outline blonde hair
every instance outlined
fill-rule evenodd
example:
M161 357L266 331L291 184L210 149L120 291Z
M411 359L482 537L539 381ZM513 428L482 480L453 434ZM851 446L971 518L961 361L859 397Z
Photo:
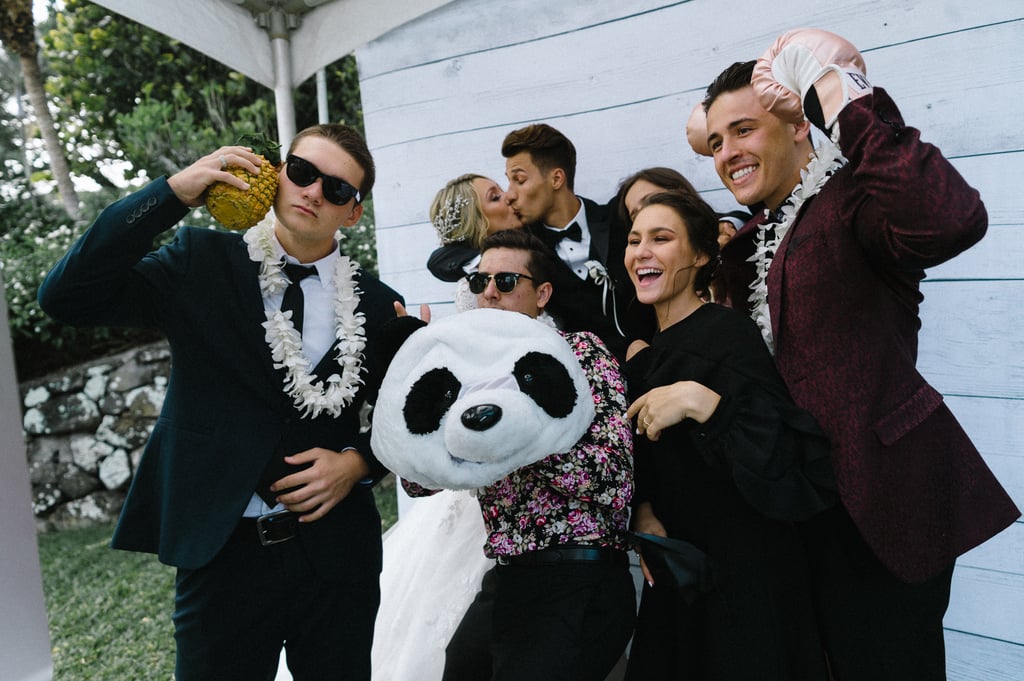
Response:
M451 180L437 193L430 207L430 219L443 245L463 241L478 250L489 229L489 222L483 213L479 198L472 184L475 179L486 179L482 175L470 173Z

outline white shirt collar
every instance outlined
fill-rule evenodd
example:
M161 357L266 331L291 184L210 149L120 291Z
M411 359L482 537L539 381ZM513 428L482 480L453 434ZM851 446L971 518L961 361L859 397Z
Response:
M271 240L274 248L276 257L292 264L300 264L306 266L312 266L316 268L319 281L321 285L326 289L330 288L334 285L332 280L336 261L340 255L339 243L335 239L333 249L326 256L311 263L300 263L298 259L286 252L275 234L272 234Z
M545 223L545 228L552 231L559 232L569 227L574 222L578 223L583 234L589 234L589 226L586 217L585 205L582 199L577 196L580 206L578 211L574 217L563 227L554 227Z

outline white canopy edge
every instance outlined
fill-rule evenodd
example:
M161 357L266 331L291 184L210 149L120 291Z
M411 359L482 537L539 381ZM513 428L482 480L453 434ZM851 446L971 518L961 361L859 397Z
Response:
M357 0L334 0L315 9L304 16L301 25L292 37L293 78L295 83L303 82L321 68L352 52L357 48L406 23L441 6L448 4L451 0Z
M269 35L257 25L251 12L229 0L176 0L172 3L161 0L92 0L97 4L178 40L270 88L281 84L275 77L273 52ZM452 1L447 0L334 0L303 14L300 26L290 36L292 75L284 80L294 85L303 82L318 70L393 29Z
M227 0L176 0L170 3L163 0L92 0L97 4L182 42L269 88L276 86L270 38L264 30L257 26L250 11Z

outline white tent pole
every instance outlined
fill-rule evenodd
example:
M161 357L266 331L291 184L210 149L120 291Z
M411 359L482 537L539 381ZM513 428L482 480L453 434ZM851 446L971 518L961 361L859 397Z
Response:
M296 131L293 95L290 30L296 26L289 26L289 22L298 25L299 16L287 14L277 6L258 18L267 20L265 27L270 37L273 58L275 81L274 91L278 125L278 141L283 149L287 149Z
M322 68L316 72L316 86L318 110L318 123L325 124L330 121L329 116L327 91L326 80L326 70Z

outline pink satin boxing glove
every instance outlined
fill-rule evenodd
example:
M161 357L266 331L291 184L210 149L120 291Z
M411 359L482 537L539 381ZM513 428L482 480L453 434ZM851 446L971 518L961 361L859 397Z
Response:
M706 114L703 108L702 102L698 102L692 111L688 120L685 128L687 140L693 150L698 154L709 157L713 155L707 141L708 136Z
M872 88L866 77L866 67L860 53L850 42L835 34L817 29L804 28L785 32L756 62L751 81L763 107L786 121L796 123L801 121L806 113L808 120L819 128L829 131L847 103L871 92Z

